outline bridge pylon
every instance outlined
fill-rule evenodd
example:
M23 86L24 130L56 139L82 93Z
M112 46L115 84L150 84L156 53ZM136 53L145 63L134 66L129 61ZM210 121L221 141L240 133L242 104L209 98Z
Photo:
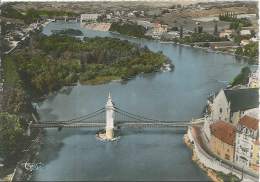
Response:
M107 102L105 107L106 111L106 134L105 132L106 137L108 140L112 140L114 137L114 105L112 101L112 99L110 93L109 93Z

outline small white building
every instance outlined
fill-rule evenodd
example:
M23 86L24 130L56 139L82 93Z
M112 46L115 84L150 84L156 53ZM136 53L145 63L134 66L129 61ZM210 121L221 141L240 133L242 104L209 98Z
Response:
M259 88L259 70L257 69L256 71L251 73L249 76L249 78L248 87L253 88Z
M81 14L80 21L81 23L85 21L96 21L100 15L101 14Z
M242 39L244 40L241 40L240 45L243 46L244 46L250 43L251 41L246 39Z
M244 36L251 35L251 34L250 30L241 30L240 33L241 36Z
M138 20L136 21L137 25L140 25L146 28L147 29L149 29L153 27L154 25L154 24L148 21L140 20Z

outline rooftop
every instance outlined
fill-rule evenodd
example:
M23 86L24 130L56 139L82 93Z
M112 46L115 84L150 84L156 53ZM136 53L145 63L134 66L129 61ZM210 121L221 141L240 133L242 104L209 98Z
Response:
M231 104L230 108L231 112L244 111L249 109L256 108L259 106L259 88L248 88L244 89L235 89L231 90L231 89L224 90L224 92L226 96L227 99Z
M234 145L235 139L235 131L236 131L234 126L226 122L222 121L217 121L210 125L210 128L211 134L223 142L226 143L230 145Z
M258 129L259 121L259 120L253 117L247 115L243 116L239 121L239 124L244 126L250 129L256 130Z

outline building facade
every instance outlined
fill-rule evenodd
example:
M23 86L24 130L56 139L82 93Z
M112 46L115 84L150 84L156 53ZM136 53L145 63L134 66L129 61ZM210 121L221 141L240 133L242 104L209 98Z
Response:
M253 146L252 157L250 164L250 168L255 171L258 172L259 172L259 140L255 141L257 142L254 142Z
M253 88L259 88L259 70L255 70L257 71L251 73L249 76L249 78L248 87Z
M257 158L256 154L253 153L257 151L257 146L254 147L258 139L258 128L259 120L250 116L246 115L239 120L239 121L236 128L236 138L235 157L235 162L241 166L242 167L252 167L252 164L256 164L255 158L256 159Z
M224 121L217 121L210 125L211 134L210 143L210 148L212 152L216 155L221 158L229 161L233 161L234 160L235 142L235 127L232 125Z
M209 99L208 102L211 119L213 122L219 120L220 120L233 123L235 125L237 124L240 118L244 115L245 111L255 108L259 107L258 97L259 99L259 89L257 88L247 88L245 89L230 89L220 90L220 92L215 96Z

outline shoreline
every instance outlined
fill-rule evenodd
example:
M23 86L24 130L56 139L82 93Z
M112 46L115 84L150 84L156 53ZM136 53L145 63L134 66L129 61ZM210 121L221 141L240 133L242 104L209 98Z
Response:
M216 171L215 171L204 166L200 161L197 156L195 152L194 153L193 145L188 138L188 134L186 134L188 133L184 134L183 140L185 144L192 152L192 158L191 160L196 163L199 168L206 173L209 178L214 182L224 182L224 180L220 179L217 175Z
M193 46L189 44L182 44L178 42L170 41L159 41L160 43L165 44L172 44L179 45L185 47L190 47L192 48L205 50L208 53L212 53L221 54L230 55L236 57L242 58L245 59L249 59L253 60L258 61L259 58L251 58L247 56L245 56L237 55L237 54L225 51L222 51L214 50L208 47L194 46Z

